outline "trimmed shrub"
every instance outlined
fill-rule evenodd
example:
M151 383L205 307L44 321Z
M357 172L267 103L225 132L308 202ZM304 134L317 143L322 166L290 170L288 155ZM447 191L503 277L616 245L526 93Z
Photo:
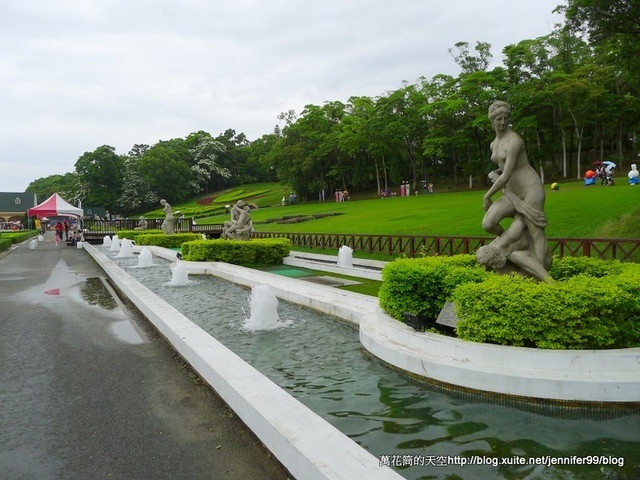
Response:
M150 229L151 230L121 230L117 232L119 239L128 238L138 244L137 237L143 235L164 235L163 231L158 229L154 230Z
M459 318L457 333L459 337L466 340L504 345L557 349L598 349L635 347L640 345L640 265L589 259L564 258L554 260L556 274L561 276L562 280L550 283L541 283L515 275L509 276L493 275L481 283L467 283L455 289L453 296Z
M136 245L152 245L167 248L179 248L186 242L190 242L203 237L197 233L181 233L179 234L168 235L162 234L142 234L135 236Z
M283 238L275 238L271 239L253 239L246 241L221 239L192 241L185 243L182 247L183 260L191 261L218 261L250 267L273 265L282 263L282 258L288 255L291 247L289 239Z
M459 338L471 341L516 346L552 349L598 349L640 347L640 265L580 257L555 258L551 272L555 282L540 282L517 275L498 275L486 271L478 265L472 255L458 255L451 257L430 257L415 259L401 259L388 264L383 271L383 282L379 295L380 306L394 318L403 321L405 311L421 316L429 322L434 322L447 299L455 303L459 319L456 331Z
M10 248L12 244L12 242L10 238L2 237L4 238L0 238L0 251L2 251L6 250Z
M36 232L32 230L21 230L23 231L6 232L2 234L2 238L9 240L13 244L20 243L30 239Z
M398 259L386 265L382 272L383 282L378 295L380 306L392 317L402 321L406 311L432 322L435 320L447 300L458 285L469 282L481 282L492 274L488 272L475 261L475 257L471 255L459 255L447 257L445 256L410 259Z
M617 274L621 272L623 268L621 262L614 260L604 261L596 258L586 257L565 257L554 259L549 272L552 278L557 281L560 281L582 274L588 275L594 277L600 277Z

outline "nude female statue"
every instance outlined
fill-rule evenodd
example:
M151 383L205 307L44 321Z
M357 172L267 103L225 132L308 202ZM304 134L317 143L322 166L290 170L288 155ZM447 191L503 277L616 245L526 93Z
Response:
M544 213L545 192L539 176L529 163L524 143L521 137L510 129L511 109L508 103L496 100L489 108L489 118L497 135L490 146L492 160L499 167L489 174L492 185L484 196L483 203L485 214L482 224L484 229L498 237L489 246L503 256L520 271L539 280L548 280L551 257L547 248L547 241L544 229L547 225L547 219ZM506 231L500 222L506 218L515 219ZM494 202L492 198L499 190L504 195ZM486 250L480 254L479 262L483 264Z

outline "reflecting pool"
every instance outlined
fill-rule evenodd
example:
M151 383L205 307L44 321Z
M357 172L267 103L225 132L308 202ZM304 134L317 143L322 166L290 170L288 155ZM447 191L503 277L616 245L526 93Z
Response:
M407 479L477 480L498 479L640 479L640 410L636 407L581 407L528 402L460 391L419 383L381 364L363 353L356 329L332 317L282 301L278 302L278 317L285 327L267 331L247 331L242 325L250 315L250 289L209 276L191 275L186 286L170 286L172 274L167 261L154 257L154 267L137 269L138 258L117 258L111 253L105 253L117 264L277 384L385 463L393 466Z

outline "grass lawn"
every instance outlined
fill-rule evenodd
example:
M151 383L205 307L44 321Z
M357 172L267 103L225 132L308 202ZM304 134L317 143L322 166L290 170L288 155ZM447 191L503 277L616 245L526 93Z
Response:
M260 208L265 208L282 204L281 200L284 195L287 199L290 192L290 188L274 183L260 183L256 184L244 185L213 193L203 195L184 202L174 204L170 202L174 212L181 211L188 217L194 216L199 217L198 211L204 211L217 208L219 210L224 209L225 205L230 205L241 199L247 203L254 203ZM158 208L147 212L131 215L131 218L136 218L141 215L143 215L148 218L160 218L164 216L163 208ZM208 223L223 223L221 222L205 222ZM225 216L224 220L229 219Z
M483 190L464 192L441 193L384 199L356 200L340 203L333 202L300 204L292 206L275 206L253 210L252 215L255 230L265 232L367 234L488 236L481 227ZM547 186L546 212L550 223L546 231L549 238L617 238L640 238L640 222L636 221L640 208L640 186L630 186L623 182L613 187L584 186L582 182L562 183L559 191L553 191ZM290 224L266 223L267 219L279 218L285 215L312 215L319 213L338 213L339 215ZM228 219L228 214L198 219L198 223L222 223ZM286 188L278 186L279 190L271 198L281 197Z
M174 206L173 210L203 209L235 203L239 199L260 206L251 213L255 230L265 232L359 234L489 236L481 227L482 215L482 200L485 190L428 194L382 199L376 197L367 199L363 194L360 199L339 203L330 200L324 203L312 202L302 204L281 206L282 196L288 201L289 188L278 184L255 184L237 187L205 196ZM546 212L550 223L546 231L549 238L640 238L640 186L630 186L623 182L613 187L586 186L576 181L561 184L559 191L552 191L547 184ZM309 216L323 213L337 213L337 215L297 223L281 224L266 221L287 216ZM341 288L376 296L381 282L365 281L359 285ZM229 219L228 213L196 219L199 224L219 224ZM358 251L358 258L371 258L388 261L394 259L380 253L370 255ZM325 251L311 249L317 253L336 254L335 250Z

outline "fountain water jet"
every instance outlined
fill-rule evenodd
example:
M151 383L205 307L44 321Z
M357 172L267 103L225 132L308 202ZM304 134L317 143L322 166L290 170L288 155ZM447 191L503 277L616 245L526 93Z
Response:
M147 247L143 247L139 255L137 267L140 268L146 268L154 266L153 260L153 256L151 252Z
M339 250L338 254L337 265L345 267L353 267L353 249L345 245L343 245Z
M103 246L108 247L109 247L112 245L112 241L110 236L106 235L103 239Z
M113 235L112 241L110 247L110 251L115 252L119 251L121 246L119 237L117 236L119 235Z
M116 256L116 258L124 258L133 257L133 244L131 240L124 238L121 243L121 246L119 252Z
M172 274L172 278L168 284L170 286L185 286L190 284L191 282L188 277L188 270L186 266L179 260L170 266Z
M243 330L254 331L271 330L290 325L291 321L281 322L277 311L278 300L272 288L268 285L257 285L252 288L252 292L250 298L250 308L251 314L249 318L245 318L242 326Z

